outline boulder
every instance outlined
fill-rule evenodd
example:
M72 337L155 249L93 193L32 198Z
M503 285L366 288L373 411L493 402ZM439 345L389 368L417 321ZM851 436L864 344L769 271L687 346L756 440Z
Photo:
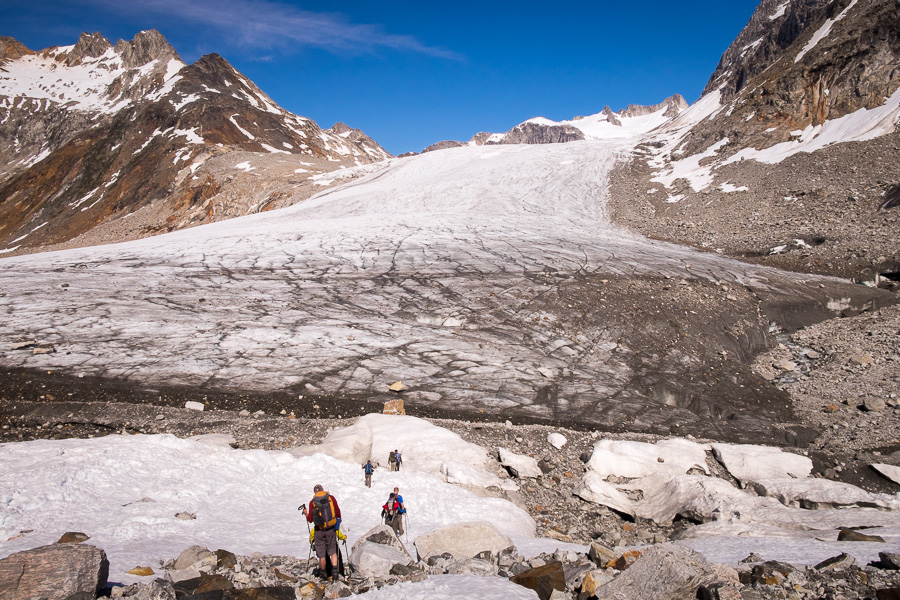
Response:
M610 582L596 589L596 595L599 600L627 598L631 600L655 600L663 598L668 600L695 599L699 586L707 586L717 582L720 577L715 568L700 554L686 547L671 542L650 547L625 571Z
M227 577L220 575L202 575L199 577L180 581L172 584L178 598L218 591L231 590L235 589L233 584Z
M578 596L578 600L587 600L596 596L597 589L608 582L612 581L613 575L608 571L601 569L595 569L585 574Z
M197 545L193 545L183 551L175 561L173 569L180 570L191 568L199 569L206 566L216 566L218 559L215 553L202 546Z
M556 432L550 432L547 437L547 441L553 446L558 449L561 449L567 442L567 438L561 434Z
M590 544L589 551L589 557L598 567L604 567L609 563L616 560L617 556L612 550L596 541Z
M885 410L887 406L886 402L882 399L878 398L866 398L862 404L863 409L869 412L877 412Z
M392 415L405 415L404 400L401 398L390 400L391 401L386 401L383 406L383 414Z
M90 536L80 532L67 532L55 543L81 543L90 539Z
M386 525L380 525L370 530L354 543L350 556L350 563L356 571L367 577L385 579L390 576L392 568L397 564L408 565L414 562L409 555L392 529Z
M141 588L130 600L176 600L176 593L174 588L171 583L163 579L157 578L149 584Z
M217 560L217 567L222 568L231 569L237 564L237 558L235 554L229 551L221 549L217 549L215 553Z
M740 581L746 585L780 585L795 570L793 566L789 564L777 561L768 561L755 565L748 571L741 572Z
M549 600L555 590L565 592L565 579L563 566L561 562L557 561L538 567L530 569L510 578L512 582L535 591L541 600Z
M894 570L900 570L900 554L896 553L883 552L879 552L879 561L881 569Z
M839 541L862 542L870 542L885 543L885 539L879 536L863 534L848 528L842 528L839 532L837 540Z
M462 575L472 575L482 577L492 576L497 574L498 569L492 562L478 558L462 558L452 563L447 570L447 574Z
M325 590L324 586L318 584L313 582L309 582L298 588L296 594L297 597L303 599L309 599L318 600L324 597Z
M432 556L447 552L456 558L473 558L484 551L488 551L494 556L514 546L512 540L507 536L499 532L492 524L485 522L467 522L444 526L424 536L419 536L414 542L419 558L425 560Z
M325 591L324 598L331 600L349 597L353 595L352 589L349 586L342 582L334 582L327 585ZM285 595L283 599L284 600L294 600L295 596ZM272 597L271 600L282 600L281 598ZM289 588L284 588L289 591L293 591ZM268 597L264 600L270 600ZM253 600L257 600L255 597Z
M47 600L63 600L79 594L92 598L96 597L98 591L106 586L109 569L109 563L104 551L93 546L82 544L53 544L9 555L0 561L0 600L28 600L41 598Z
M513 476L520 478L536 478L541 476L542 472L538 465L538 461L529 456L521 455L516 454L503 448L498 448L500 464L510 470Z
M838 571L848 568L857 564L856 558L845 553L841 553L840 555L827 559L815 565L815 569L819 571ZM786 576L789 573L785 573Z
M871 465L874 470L886 478L900 485L900 467L886 464L877 463Z
M642 553L637 550L630 550L625 552L614 561L612 567L619 571L623 571L627 569L639 559Z

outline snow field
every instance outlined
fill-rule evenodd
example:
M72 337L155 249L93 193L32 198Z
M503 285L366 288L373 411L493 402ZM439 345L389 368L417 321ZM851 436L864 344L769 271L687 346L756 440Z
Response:
M170 435L110 436L89 440L39 441L0 445L0 539L12 539L0 548L0 557L56 541L66 531L81 531L91 536L90 543L105 550L110 560L110 582L128 582L141 580L125 572L137 566L150 566L159 572L160 562L175 557L189 545L198 544L246 555L256 552L303 557L309 553L307 527L298 507L309 502L315 484L321 483L339 501L349 548L365 532L379 524L381 507L395 486L399 487L408 511L405 540L409 549L414 538L447 524L486 520L510 537L533 540L536 525L529 515L505 499L479 497L436 476L407 469L391 473L385 466L375 471L372 489L365 487L361 465L318 453L299 457L280 451L231 449L228 436L212 435L183 440ZM447 444L438 439L429 448L430 455L449 460L459 446L452 438ZM196 520L180 520L174 516L182 512L194 513ZM408 421L411 433L432 429ZM404 456L404 464L416 465L416 452ZM552 551L558 544L549 540L543 549Z

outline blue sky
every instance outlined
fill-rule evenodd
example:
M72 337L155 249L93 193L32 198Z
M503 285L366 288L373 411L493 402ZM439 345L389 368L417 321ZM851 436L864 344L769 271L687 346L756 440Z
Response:
M222 55L287 110L312 118L326 129L338 120L363 130L393 154L416 150L444 139L466 140L479 131L500 132L536 115L558 120L600 112L605 104L617 111L629 104L653 104L676 92L695 102L721 56L752 15L759 0L647 0L632 4L606 1L504 2L458 0L452 3L355 1L193 0L0 0L1 34L14 37L33 49L74 43L81 31L99 31L112 41L131 38L142 29L158 28L188 63L211 51Z

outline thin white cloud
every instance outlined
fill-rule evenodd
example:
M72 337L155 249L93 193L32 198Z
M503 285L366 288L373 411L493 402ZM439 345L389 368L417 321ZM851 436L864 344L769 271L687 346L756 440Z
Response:
M288 4L266 0L133 0L129 3L118 0L87 0L92 4L116 13L141 14L153 13L211 28L230 37L221 41L257 49L268 49L293 45L319 47L334 51L368 52L380 48L414 52L454 60L463 59L458 53L443 48L424 45L413 36L389 34L379 25L359 24L350 23L344 16L338 14L304 11Z

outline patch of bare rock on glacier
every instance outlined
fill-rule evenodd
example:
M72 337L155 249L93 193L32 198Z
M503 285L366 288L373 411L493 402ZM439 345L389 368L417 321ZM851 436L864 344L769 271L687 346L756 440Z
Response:
M767 345L773 323L788 331L832 316L892 302L892 294L827 277L794 274L640 237L610 224L605 215L607 175L629 141L586 141L542 146L489 146L451 149L365 167L369 174L294 207L118 245L0 259L2 336L12 342L0 358L5 366L116 379L138 386L179 385L211 392L254 392L377 398L392 381L405 381L407 405L522 420L566 422L618 430L704 435L741 441L803 442L809 435L793 426L787 397L749 370L748 359Z

